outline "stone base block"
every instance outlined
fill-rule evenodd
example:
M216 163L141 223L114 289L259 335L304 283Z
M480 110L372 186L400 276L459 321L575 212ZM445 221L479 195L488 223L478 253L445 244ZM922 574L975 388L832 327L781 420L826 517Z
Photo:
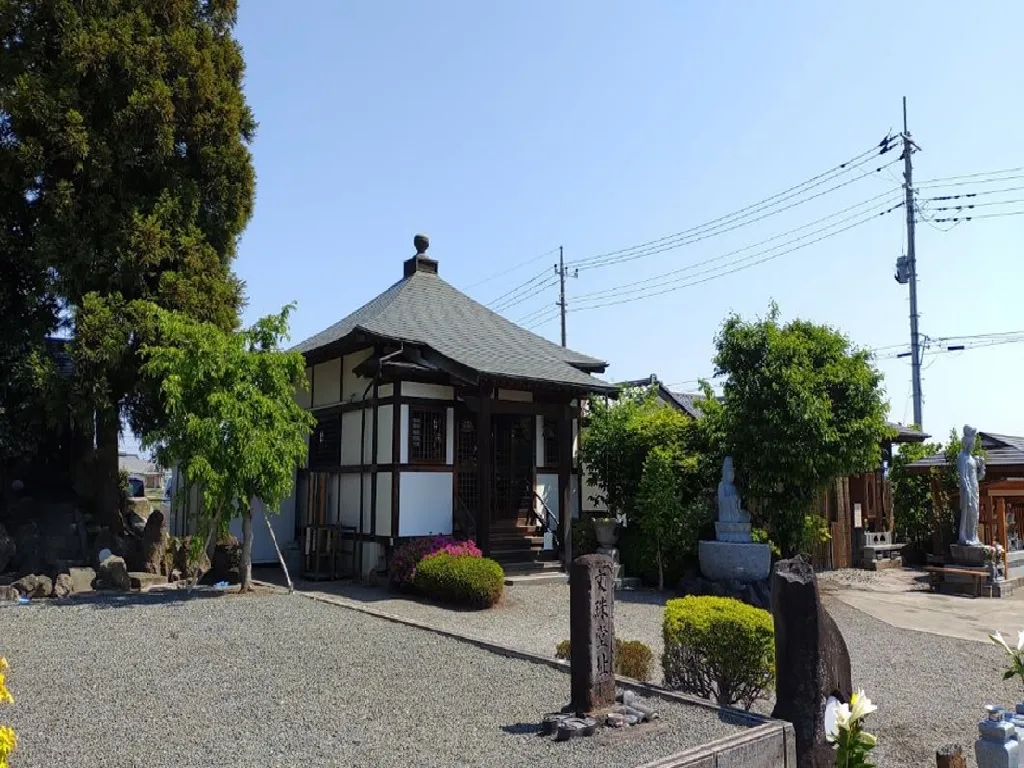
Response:
M619 565L619 551L613 547L597 547L597 553L611 558L615 565Z
M752 582L730 581L714 581L695 575L683 577L678 585L677 590L680 596L694 595L703 596L731 597L758 608L770 611L770 580Z
M975 545L953 544L950 547L950 551L953 562L960 565L975 566L984 566L986 556L991 548L984 545Z
M751 582L767 580L771 571L771 547L766 543L715 541L700 541L698 552L701 572L705 577L714 581L728 581Z
M751 542L751 525L748 523L724 522L715 522L716 540L727 542Z

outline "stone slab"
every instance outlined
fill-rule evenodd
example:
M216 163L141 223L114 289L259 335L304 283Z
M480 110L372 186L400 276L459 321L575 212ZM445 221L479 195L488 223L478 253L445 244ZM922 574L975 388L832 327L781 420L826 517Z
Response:
M153 586L168 584L167 578L158 574L143 572L129 572L128 576L131 589L141 591Z
M745 543L721 541L700 541L699 546L699 561L702 574L707 578L716 581L726 581L731 580L743 582L763 581L768 578L771 571L771 549L767 543Z
M950 552L953 562L960 565L979 566L984 566L986 556L989 550L988 546L980 545L972 545L952 544L950 547Z

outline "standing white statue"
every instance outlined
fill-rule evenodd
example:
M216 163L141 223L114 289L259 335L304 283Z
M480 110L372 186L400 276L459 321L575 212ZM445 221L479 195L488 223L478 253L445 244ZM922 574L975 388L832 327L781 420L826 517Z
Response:
M980 512L980 494L979 481L985 477L985 463L983 458L975 456L972 452L975 444L977 430L966 425L963 430L963 439L962 448L958 457L959 491L961 517L959 533L959 544L979 547L981 543L977 536Z
M718 487L718 508L719 514L718 518L719 522L736 523L750 523L749 514L742 510L740 497L734 484L735 476L732 458L727 456L724 460L722 468L722 477Z

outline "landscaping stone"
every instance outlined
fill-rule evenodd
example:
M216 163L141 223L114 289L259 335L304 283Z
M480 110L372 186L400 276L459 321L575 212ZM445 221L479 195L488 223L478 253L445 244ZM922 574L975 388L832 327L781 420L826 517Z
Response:
M130 589L142 591L152 586L168 584L167 578L159 574L155 574L147 572L128 572Z
M6 571L9 565L13 563L16 553L16 545L14 539L9 534L4 526L0 524L0 572Z
M680 596L694 595L703 596L731 597L753 606L766 610L770 610L771 587L769 580L746 582L736 580L714 581L697 574L690 574L681 579L677 588Z
M96 578L96 571L92 568L86 567L74 568L69 568L68 572L71 582L71 588L73 593L91 592Z
M166 575L167 571L165 561L165 557L168 545L168 533L163 513L157 509L150 514L144 528L141 544L143 564L142 570L151 574L161 574Z
M574 651L571 657L571 709L581 715L605 708L615 703L614 653L614 563L605 555L585 555L573 561L570 570L570 643Z
M95 564L97 566L105 559L102 555L105 549L110 554L121 556L124 552L124 540L115 534L108 528L101 528L97 534L94 541L92 551L97 553Z
M852 690L850 660L846 644L835 623L820 604L817 584L812 566L801 557L777 562L773 576L771 604L775 627L776 663L776 703L772 716L790 722L794 726L798 768L823 768L834 765L834 751L825 739L824 716L825 701L831 694L848 703Z
M17 602L20 596L18 590L12 586L8 586L0 586L0 603L9 602Z
M36 599L49 597L53 590L53 583L51 579L45 575L29 574L14 582L12 586L23 596Z
M15 556L13 560L14 570L22 574L32 574L45 571L46 567L43 540L39 532L38 525L33 521L20 526L14 535L15 543Z
M204 575L200 582L205 585L210 585L225 581L232 585L240 582L241 546L239 541L233 537L217 542L209 569Z
M100 565L97 574L97 581L99 586L110 589L129 590L131 585L126 564L124 558L114 555L109 555Z
M189 550L191 543L191 536L175 540L171 545L173 549L173 569L179 571L182 579L199 579L211 569L211 562L206 552L202 550L198 560L194 562L190 559Z
M52 596L55 598L64 598L73 593L73 587L71 577L68 572L57 573L55 580L54 578Z

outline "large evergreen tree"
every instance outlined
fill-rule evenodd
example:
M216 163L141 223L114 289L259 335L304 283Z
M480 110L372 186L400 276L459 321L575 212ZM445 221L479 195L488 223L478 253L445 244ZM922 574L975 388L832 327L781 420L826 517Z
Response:
M152 334L150 302L227 330L236 329L244 288L230 269L237 241L252 212L255 182L249 147L256 125L242 91L244 64L241 48L233 38L237 0L26 0L0 3L0 181L4 186L0 256L7 264L20 257L29 287L49 279L73 325L79 394L97 413L97 446L100 452L100 511L113 522L117 490L117 441L123 415L139 431L160 419L158 399L139 375L139 350Z

